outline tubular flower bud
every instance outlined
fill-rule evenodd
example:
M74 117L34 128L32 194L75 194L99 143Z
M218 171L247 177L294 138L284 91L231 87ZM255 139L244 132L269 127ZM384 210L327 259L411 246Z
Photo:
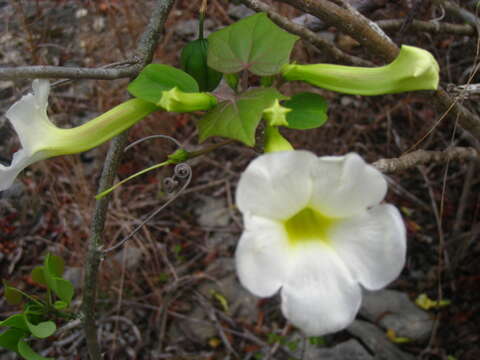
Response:
M439 81L439 66L432 54L425 50L415 47L403 45L397 58L391 63L385 66L370 68L328 64L300 65L294 64L286 64L282 69L282 74L288 81L300 80L315 86L342 93L358 95L377 95L419 90L437 90Z

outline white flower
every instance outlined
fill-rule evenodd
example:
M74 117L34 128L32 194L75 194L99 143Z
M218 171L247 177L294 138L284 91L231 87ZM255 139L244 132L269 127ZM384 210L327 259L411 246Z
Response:
M63 129L56 126L50 121L47 115L48 99L50 87L48 80L33 80L33 94L28 94L12 105L6 114L19 138L22 148L14 154L10 166L0 165L0 192L10 187L17 176L24 168L37 161L56 156L83 152L101 144L130 127L150 113L159 109L157 106L140 99L131 99L122 103L93 119L75 128Z
M56 133L59 129L49 120L47 114L48 98L50 86L48 80L34 80L32 85L33 89L33 94L27 94L9 108L6 114L17 134L19 138L22 148L14 154L11 164L7 167L0 164L0 191L9 188L17 176L24 168L37 161L50 157L47 144L55 137Z
M282 311L286 318L308 335L317 336L341 330L353 321L361 304L361 286L370 290L376 290L384 287L398 276L404 266L406 250L406 230L400 214L394 206L380 203L385 196L387 189L386 181L381 173L366 163L356 154L334 157L317 157L308 151L285 151L265 154L252 161L240 178L236 195L237 206L243 214L245 228L236 251L236 262L238 275L242 284L257 296L268 297L281 290Z

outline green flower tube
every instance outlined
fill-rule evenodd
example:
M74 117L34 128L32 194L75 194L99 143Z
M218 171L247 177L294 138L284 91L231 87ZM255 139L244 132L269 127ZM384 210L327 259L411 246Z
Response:
M153 104L139 99L132 99L125 102L84 124L75 128L65 129L59 128L50 121L47 115L48 98L50 86L48 80L33 80L33 94L27 94L9 108L6 114L19 138L22 148L13 155L12 161L9 166L0 165L0 191L9 188L17 176L24 168L37 161L56 156L82 152L100 145L130 127L149 114L160 109Z
M415 47L403 45L397 58L391 63L385 66L370 68L348 66L329 64L300 65L294 64L287 64L282 67L282 74L287 81L299 80L306 82L315 86L342 93L358 95L377 95L419 90L436 90L439 82L439 66L432 54L425 50Z
M292 146L282 135L279 130L277 126L271 126L267 125L265 129L265 144L264 149L265 153L275 152L282 151L289 151L294 150Z
M195 111L208 110L217 104L217 100L214 96L207 93L201 92L188 93L182 91L176 87L175 87L167 91L163 91L162 96L158 102L157 105L170 112L191 112Z

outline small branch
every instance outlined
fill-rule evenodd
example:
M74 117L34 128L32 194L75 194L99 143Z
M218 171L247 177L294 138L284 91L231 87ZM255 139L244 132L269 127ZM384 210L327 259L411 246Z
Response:
M105 223L110 196L106 196L96 202L91 229L92 234L89 239L88 250L85 267L85 273L82 305L84 316L84 328L90 360L99 360L102 358L100 348L97 337L96 318L95 309L98 273L102 255L101 248L103 241L102 235ZM104 165L100 180L99 190L102 191L109 188L113 182L116 175L116 171L128 138L128 132L125 131L112 140Z
M34 66L6 67L0 67L0 80L13 80L29 78L58 78L81 79L89 79L110 80L135 76L142 69L138 59L135 64L119 69L93 68L72 67L50 66L42 66L44 65Z
M406 31L413 31L417 32L420 31L427 32L433 34L448 34L464 36L472 36L476 35L476 29L472 25L466 24L462 24L442 23L438 22L428 21L413 20L406 29ZM400 30L404 23L404 19L393 19L389 20L382 20L375 22L382 30L391 32Z
M303 39L309 42L321 50L327 53L331 58L337 62L359 66L372 66L373 64L366 60L345 53L323 38L305 27L295 23L275 12L269 5L257 0L240 0L243 4L258 12L264 12L268 13L270 19L279 26L290 32L299 36Z
M397 158L385 159L381 159L371 164L383 173L388 173L397 172L412 168L420 165L432 163L438 164L447 162L453 160L480 160L480 152L471 147L452 147L454 148L449 148L443 151L434 151L418 150L401 156Z
M373 53L382 57L385 61L390 62L397 56L399 49L385 33L375 24L352 8L348 9L343 8L326 0L309 1L297 0L276 0L293 6L298 9L316 16L328 24L333 25L346 34L348 34Z
M88 245L88 251L85 266L84 291L82 307L84 314L83 322L89 355L91 360L100 360L102 357L100 348L97 337L96 318L95 309L97 286L98 271L102 256L103 233L110 196L106 196L96 202L91 229L92 233ZM141 37L137 51L141 58L140 65L143 67L151 61L157 44L160 32L167 17L174 0L157 0L150 21ZM99 192L106 190L112 186L121 157L127 141L128 133L124 132L112 140L103 168L100 180Z
M438 5L443 6L447 12L468 24L478 27L480 24L479 19L476 15L461 7L457 4L450 1L442 0L433 0L434 3Z

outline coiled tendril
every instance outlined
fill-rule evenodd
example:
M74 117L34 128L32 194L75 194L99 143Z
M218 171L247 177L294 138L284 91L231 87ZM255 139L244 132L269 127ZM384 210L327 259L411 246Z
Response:
M118 248L135 235L143 226L175 200L180 196L190 183L192 178L192 168L186 163L180 163L175 166L173 175L164 179L163 182L163 189L165 193L171 196L162 206L152 212L128 235L112 247L103 250L103 255ZM172 137L164 135L152 135L138 140L127 146L124 151L128 150L134 146L144 141L155 138L161 138L169 140L175 143L180 149L182 146L178 141ZM179 185L183 182L183 184L179 189Z

